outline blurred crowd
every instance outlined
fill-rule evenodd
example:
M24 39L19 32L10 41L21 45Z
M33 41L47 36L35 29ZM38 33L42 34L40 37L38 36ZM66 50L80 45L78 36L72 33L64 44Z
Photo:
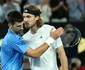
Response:
M69 64L69 70L85 70L85 66L83 66L81 60L79 58L73 57L75 58L70 59ZM60 66L59 70L62 70L62 67Z
M69 70L85 70L85 68L82 64L81 60L78 58L72 58L69 64Z
M4 23L7 19L7 14L9 11L16 10L22 13L23 13L23 8L25 5L34 4L38 6L42 13L41 14L42 20L43 18L44 23L59 22L85 22L85 0L0 0L0 23ZM72 70L85 70L85 67L81 65L83 64L82 63L80 59L76 58L72 58L69 62L69 69ZM75 51L75 47L74 50L72 47L72 51L74 51ZM72 54L72 52L70 53L73 55L75 54ZM70 52L68 49L67 50ZM74 53L76 52L73 52Z
M52 22L68 22L69 21L74 22L78 21L79 22L83 22L85 18L85 0L0 0L0 23L1 23L5 22L3 21L8 19L7 18L6 16L9 11L14 10L21 11L19 12L23 13L23 7L26 5L33 4L37 5L40 9L42 13L41 12L41 16L43 20L45 23Z

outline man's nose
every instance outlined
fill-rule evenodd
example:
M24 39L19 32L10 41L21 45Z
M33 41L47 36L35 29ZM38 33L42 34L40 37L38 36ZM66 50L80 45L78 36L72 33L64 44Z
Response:
M23 30L24 29L22 24L21 29Z
M27 18L24 18L24 22L28 21L27 20Z

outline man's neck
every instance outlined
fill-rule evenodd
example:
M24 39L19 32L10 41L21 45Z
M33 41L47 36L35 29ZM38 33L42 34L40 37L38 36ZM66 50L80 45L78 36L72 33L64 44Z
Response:
M38 31L39 27L35 26L31 27L33 28L30 28L32 34L34 34Z

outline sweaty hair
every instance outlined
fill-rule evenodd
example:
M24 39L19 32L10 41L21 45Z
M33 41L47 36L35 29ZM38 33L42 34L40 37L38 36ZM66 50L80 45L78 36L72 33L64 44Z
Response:
M9 24L10 22L13 26L15 23L16 22L22 22L23 21L23 17L21 13L17 11L10 11L7 15L7 20Z
M22 13L28 13L33 15L36 16L34 17L39 16L39 18L36 22L37 26L40 27L43 25L43 22L40 16L41 12L39 8L35 5L29 4L31 5L26 5L24 8L24 12Z

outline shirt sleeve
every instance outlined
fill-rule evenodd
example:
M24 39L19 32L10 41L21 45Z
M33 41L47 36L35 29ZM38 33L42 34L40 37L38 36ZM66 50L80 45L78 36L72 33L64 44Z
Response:
M61 38L60 37L53 43L53 47L56 49L62 46L63 46L63 44Z

